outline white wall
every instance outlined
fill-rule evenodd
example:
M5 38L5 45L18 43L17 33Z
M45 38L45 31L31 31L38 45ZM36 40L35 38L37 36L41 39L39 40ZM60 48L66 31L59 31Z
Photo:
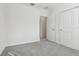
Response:
M6 11L7 4L0 4L0 54L1 54L7 43L7 38L6 25L6 20L8 19L4 19L7 17L5 17L6 15L7 9Z
M25 6L20 4L8 4L9 8L9 12L8 23L7 22L8 26L8 46L19 44L27 43L32 42L39 41L40 40L39 33L39 24L40 16L47 16L47 11L40 9L34 8L29 6Z

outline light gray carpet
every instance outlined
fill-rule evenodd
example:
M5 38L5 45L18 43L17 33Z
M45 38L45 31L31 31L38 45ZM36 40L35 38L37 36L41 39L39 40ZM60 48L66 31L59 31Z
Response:
M8 52L9 52L15 55L16 56L79 56L79 51L66 47L62 45L58 44L54 42L52 42L45 40L41 40L43 41L31 43L27 44L23 44L9 47L5 48L5 49L2 54L2 56L9 56Z

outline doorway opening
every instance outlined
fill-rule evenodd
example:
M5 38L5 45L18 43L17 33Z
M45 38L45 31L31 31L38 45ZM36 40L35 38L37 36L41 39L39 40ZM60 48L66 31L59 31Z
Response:
M40 16L40 40L45 40L47 36L47 17L45 16Z

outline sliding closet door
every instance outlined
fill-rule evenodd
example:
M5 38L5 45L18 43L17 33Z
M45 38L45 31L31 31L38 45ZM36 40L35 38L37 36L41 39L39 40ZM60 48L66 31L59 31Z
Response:
M75 42L74 37L74 28L75 28L74 24L75 16L74 17L75 13L74 9L72 10L68 10L64 12L60 13L60 17L59 26L59 38L60 36L59 40L60 38L60 43L69 47L74 48L75 46L74 40Z

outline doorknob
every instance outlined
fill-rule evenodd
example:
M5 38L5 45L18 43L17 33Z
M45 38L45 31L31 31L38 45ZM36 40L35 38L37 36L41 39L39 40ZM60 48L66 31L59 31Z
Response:
M62 29L59 30L62 31Z

